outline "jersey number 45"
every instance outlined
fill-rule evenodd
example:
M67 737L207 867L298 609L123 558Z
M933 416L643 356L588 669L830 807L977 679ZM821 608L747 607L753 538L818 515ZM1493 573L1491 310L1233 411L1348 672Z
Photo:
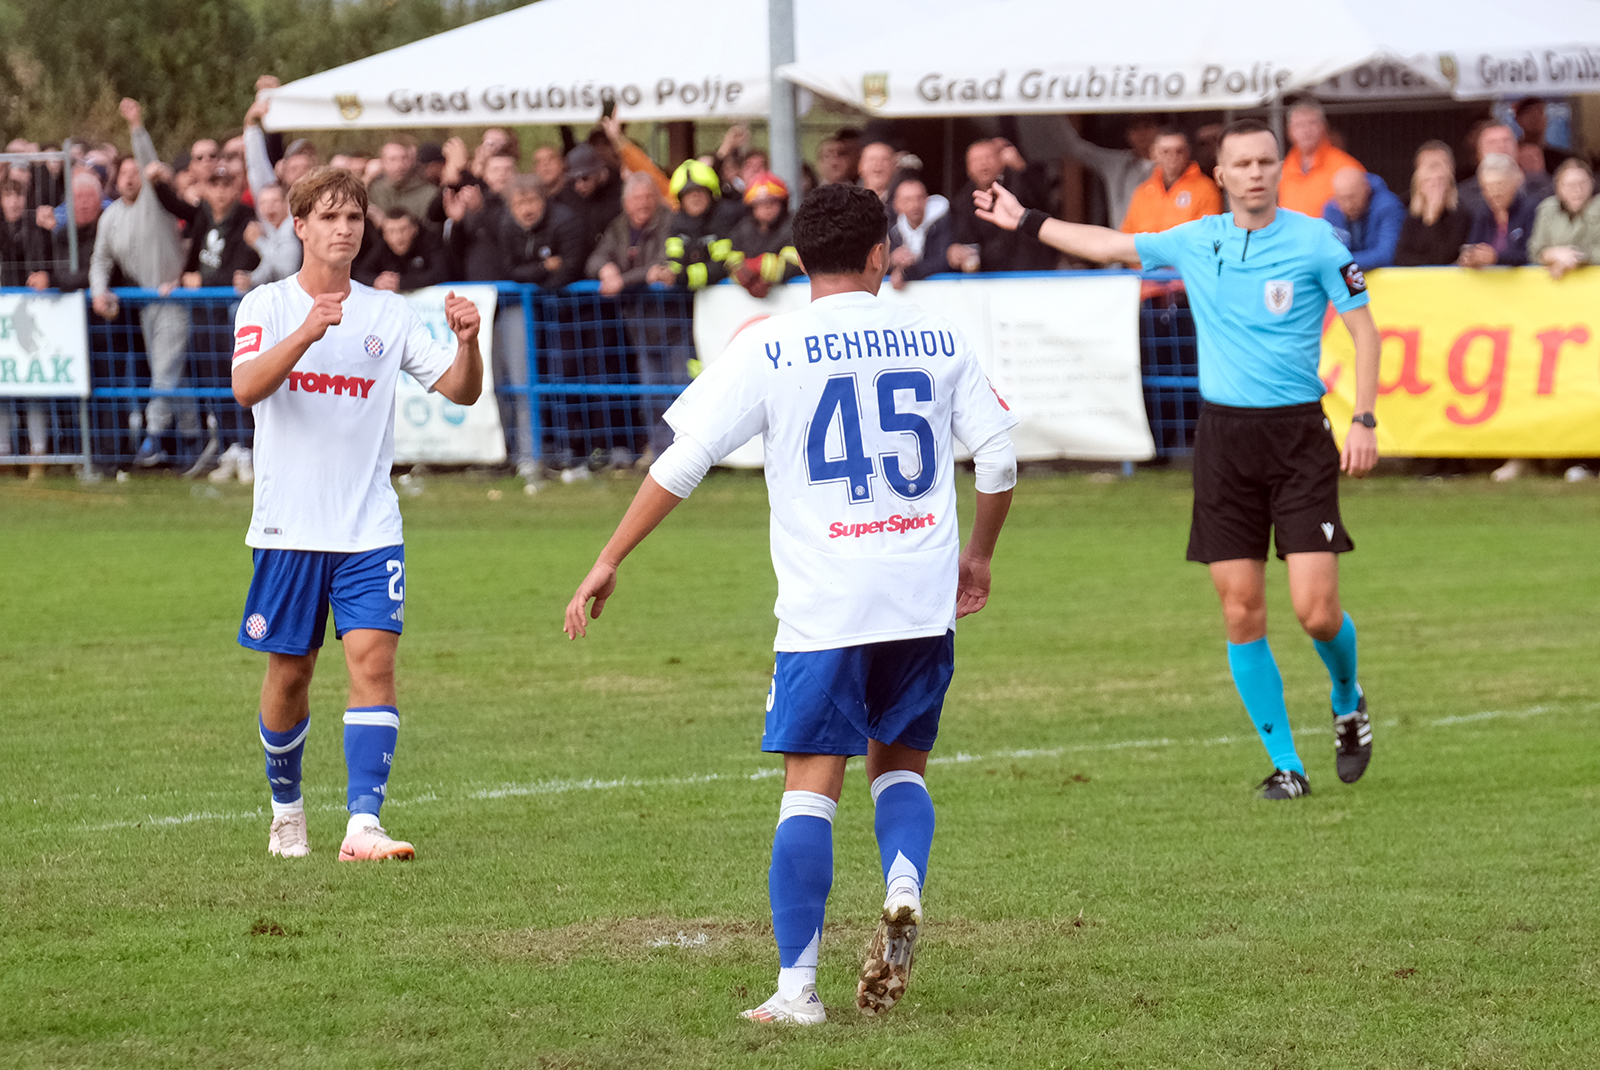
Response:
M861 410L855 373L829 376L815 413L805 432L808 481L813 485L839 481L845 482L852 505L873 500L872 481L878 472L873 459L864 449ZM920 498L931 490L938 472L935 439L932 427L921 414L896 410L896 392L909 390L917 403L931 402L935 396L932 376L922 369L898 369L881 371L875 379L879 428L885 433L914 435L920 464L909 477L902 470L898 449L878 453L882 475L892 492L906 501ZM828 445L829 431L838 424L843 455L829 457Z

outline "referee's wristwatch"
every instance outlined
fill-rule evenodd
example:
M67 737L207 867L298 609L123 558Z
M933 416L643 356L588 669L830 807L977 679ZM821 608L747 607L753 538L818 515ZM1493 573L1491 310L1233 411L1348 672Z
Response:
M1352 424L1358 424L1369 429L1374 429L1377 425L1377 420L1374 414L1370 411L1355 414L1352 418Z

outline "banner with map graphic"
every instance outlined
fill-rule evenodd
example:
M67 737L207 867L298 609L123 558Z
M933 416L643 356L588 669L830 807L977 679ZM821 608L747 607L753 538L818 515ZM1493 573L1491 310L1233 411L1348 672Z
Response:
M80 293L53 295L0 293L0 398L29 397L88 397L91 389L88 354L87 317L84 296Z

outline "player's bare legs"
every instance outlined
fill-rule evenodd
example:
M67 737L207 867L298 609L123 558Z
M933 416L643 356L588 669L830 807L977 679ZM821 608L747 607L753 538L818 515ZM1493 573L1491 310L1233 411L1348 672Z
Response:
M1221 602L1227 632L1229 667L1237 689L1274 766L1274 771L1261 785L1264 799L1288 799L1310 793L1303 763L1296 752L1285 704L1282 678L1266 637L1265 560L1239 558L1210 563L1210 573Z
M269 854L284 857L304 857L310 850L303 796L300 787L302 758L309 727L309 689L319 651L313 650L303 655L268 653L268 667L261 691L259 731L266 755L266 769L272 796L273 819L269 829Z
M309 690L319 651L313 650L307 654L298 656L270 652L267 672L262 686L260 711L263 727L274 732L287 732L309 717Z
M345 633L343 641L346 663L349 675L349 705L353 707L383 705L396 706L395 670L399 633L373 629L354 629Z
M1315 640L1327 642L1339 633L1343 618L1338 586L1338 555L1328 553L1292 553L1286 555L1289 588L1294 609L1303 629Z
M857 1006L870 1017L889 1011L906 992L923 917L921 895L932 844L935 818L924 778L929 752L901 744L869 740L867 766L875 808L875 828L886 885L885 904L858 979Z
M387 782L393 762L399 724L394 676L399 634L381 629L363 628L346 631L343 637L349 680L350 702L344 716L345 755L349 780L347 797L350 816L340 852L340 861L375 861L413 858L415 853L412 844L391 838L379 823L378 812L386 796Z
M1325 553L1292 553L1286 555L1291 596L1297 616L1329 672L1331 684L1330 702L1334 719L1336 770L1342 782L1353 783L1361 777L1371 760L1372 734L1365 696L1357 682L1357 652L1356 629L1350 617L1341 607L1338 584L1338 555Z

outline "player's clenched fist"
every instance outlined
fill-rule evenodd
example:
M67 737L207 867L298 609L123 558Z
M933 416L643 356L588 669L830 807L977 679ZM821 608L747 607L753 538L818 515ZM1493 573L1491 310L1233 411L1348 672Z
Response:
M307 315L303 328L309 334L311 342L321 340L328 327L339 324L342 320L342 303L344 295L337 293L323 293L315 297L312 307Z
M453 291L446 296L445 311L447 323L460 343L467 343L476 339L479 333L480 317L477 308L469 299L457 296Z

